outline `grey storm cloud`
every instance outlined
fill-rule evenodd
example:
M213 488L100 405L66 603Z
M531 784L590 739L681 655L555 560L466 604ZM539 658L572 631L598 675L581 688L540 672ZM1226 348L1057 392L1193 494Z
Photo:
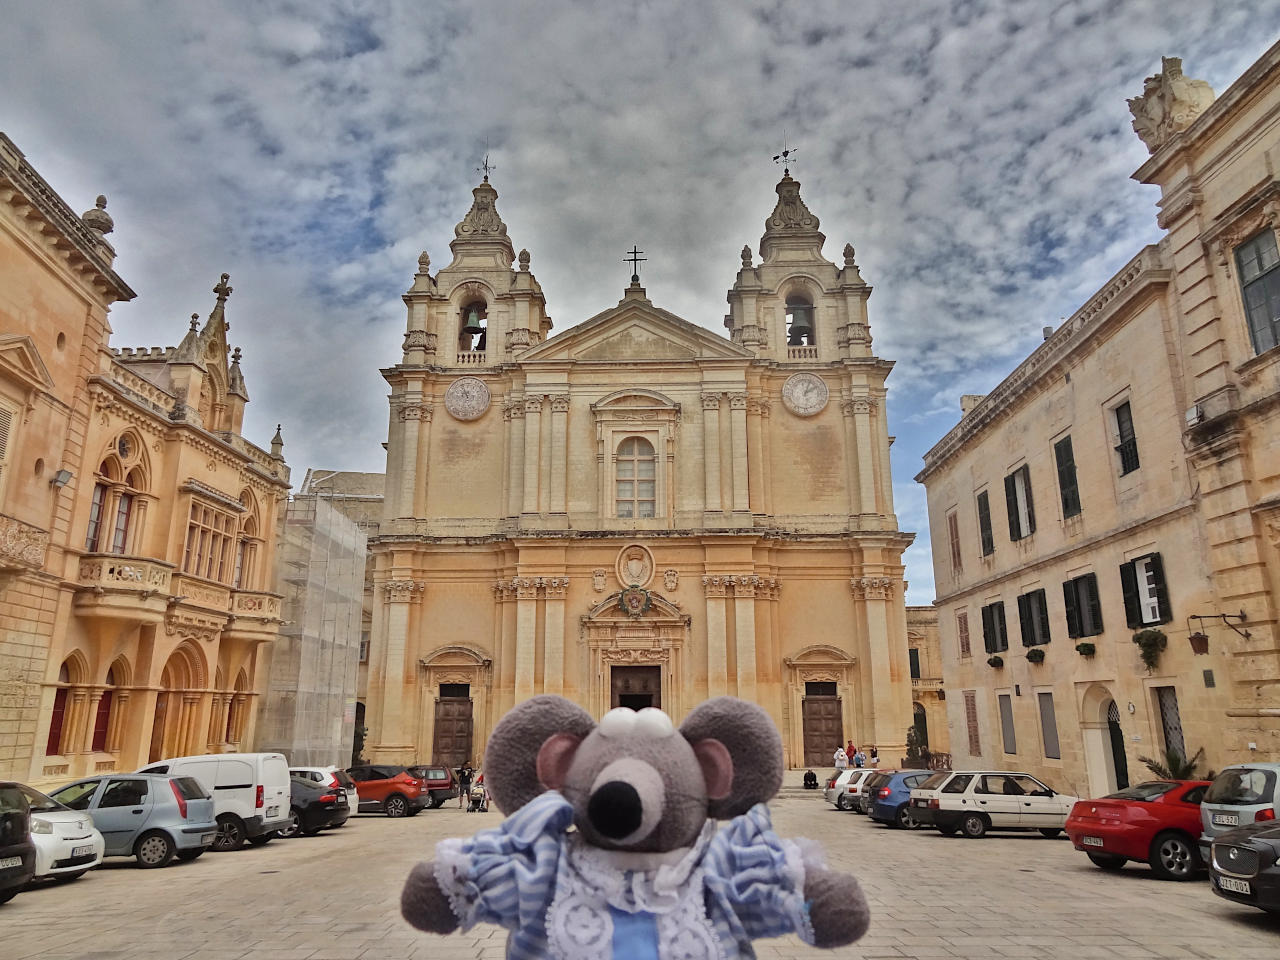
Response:
M44 3L19 0L6 5L0 125L67 201L84 210L99 191L109 195L120 272L141 296L112 310L116 345L175 344L194 309L207 314L218 273L232 273L231 341L242 346L250 395L245 432L263 445L281 421L292 466L382 470L387 389L377 370L398 360L405 291L424 248L442 266L487 144L502 213L516 248L528 247L558 332L616 302L628 276L621 256L635 242L647 253L643 282L657 304L719 333L742 244L757 245L779 172L769 161L785 135L800 151L795 173L828 238L828 256L852 241L869 283L876 352L898 362L889 384L896 496L901 527L920 534L907 556L912 603L933 599L924 492L911 481L922 455L958 418L958 395L988 391L1036 344L1041 326L1069 314L1143 244L1157 240L1154 191L1128 179L1146 157L1124 105L1165 55L1183 56L1187 73L1223 90L1280 34L1280 7L1268 2L863 2L801 3L373 2Z

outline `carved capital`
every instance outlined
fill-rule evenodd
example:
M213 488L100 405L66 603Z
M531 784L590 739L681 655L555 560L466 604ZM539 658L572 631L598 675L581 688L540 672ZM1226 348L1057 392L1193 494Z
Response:
M721 393L705 393L701 395L702 408L705 410L719 410L721 399Z
M542 395L527 395L523 401L525 415L540 415L542 409L544 398Z
M569 411L570 399L569 395L560 394L551 396L552 412L563 413Z
M726 597L731 578L720 576L702 576L702 582L707 597L711 598L715 597L721 598Z
M882 578L851 578L850 583L855 597L870 600L884 600L888 598L892 590L894 580L890 578L880 577Z
M564 599L566 595L569 582L568 578L547 578L542 581L547 599Z
M732 393L728 395L730 403L731 410L747 410L749 399L747 393Z
M540 578L530 578L514 577L511 582L512 587L518 600L531 600L537 598L537 594L540 584Z
M411 404L402 407L399 412L399 419L402 421L424 421L431 422L433 414L433 404Z
M421 597L425 589L425 582L420 580L405 579L387 580L382 584L383 588L384 598L387 602L399 602L404 603L417 602Z

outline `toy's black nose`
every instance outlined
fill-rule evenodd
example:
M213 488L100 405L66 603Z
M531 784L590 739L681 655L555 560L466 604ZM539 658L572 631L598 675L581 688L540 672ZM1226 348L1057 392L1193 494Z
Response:
M593 826L605 837L617 839L630 835L640 827L642 820L642 803L638 792L634 787L624 781L609 781L594 792L588 804L588 817Z

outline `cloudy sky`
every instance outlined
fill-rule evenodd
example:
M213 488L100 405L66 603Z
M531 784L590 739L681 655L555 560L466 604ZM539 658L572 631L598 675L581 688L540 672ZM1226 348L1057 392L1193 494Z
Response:
M119 270L140 296L112 311L115 346L176 344L192 311L208 314L218 273L232 274L231 342L242 346L251 402L245 432L263 446L279 420L298 481L306 467L383 470L387 387L377 371L399 360L405 291L424 248L442 266L488 143L501 212L516 247L528 247L558 332L617 302L628 275L621 254L635 242L648 254L643 280L654 302L718 333L743 243L757 246L779 172L770 162L785 133L800 155L794 172L827 237L829 258L851 241L869 283L876 352L898 362L889 384L897 506L902 527L920 534L909 554L910 602L927 604L934 596L923 490L912 483L923 453L957 421L959 394L988 392L1039 340L1041 327L1069 314L1145 243L1156 241L1155 190L1128 179L1148 154L1130 128L1126 102L1168 54L1220 92L1280 36L1280 4L1258 0L1067 0L1063 2L679 2L295 2L8 2L4 18L6 55L0 59L0 126L77 212L108 194Z

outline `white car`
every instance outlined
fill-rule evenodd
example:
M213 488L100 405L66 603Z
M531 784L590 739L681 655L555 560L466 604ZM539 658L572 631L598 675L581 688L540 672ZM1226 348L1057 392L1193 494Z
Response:
M105 850L105 842L101 833L96 829L89 813L74 810L25 785L18 785L30 804L31 835L36 851L35 879L47 877L62 881L70 881L78 878L102 861Z
M865 786L871 777L877 770L869 768L855 768L847 772L851 774L846 780L842 792L836 797L835 806L841 810L854 810Z
M342 790L346 796L349 808L353 812L359 810L359 798L356 784L346 772L335 766L324 766L320 767L291 767L289 772L291 776L309 780L318 784L329 786Z
M1038 779L1020 771L955 771L939 783L931 778L930 790L922 795L912 790L911 816L925 826L932 824L947 837L959 831L966 837L981 838L990 830L1037 830L1046 837L1054 837L1060 834L1071 811L1078 798L1057 793Z
M285 757L278 753L229 753L169 758L149 765L137 772L194 777L214 799L214 808L218 831L211 849L216 852L236 850L247 840L252 845L265 844L276 836L278 830L290 824L291 796L290 775Z
M853 767L836 773L827 779L823 792L825 800L841 809L845 809L840 806L839 799L843 794L845 785L857 770Z

